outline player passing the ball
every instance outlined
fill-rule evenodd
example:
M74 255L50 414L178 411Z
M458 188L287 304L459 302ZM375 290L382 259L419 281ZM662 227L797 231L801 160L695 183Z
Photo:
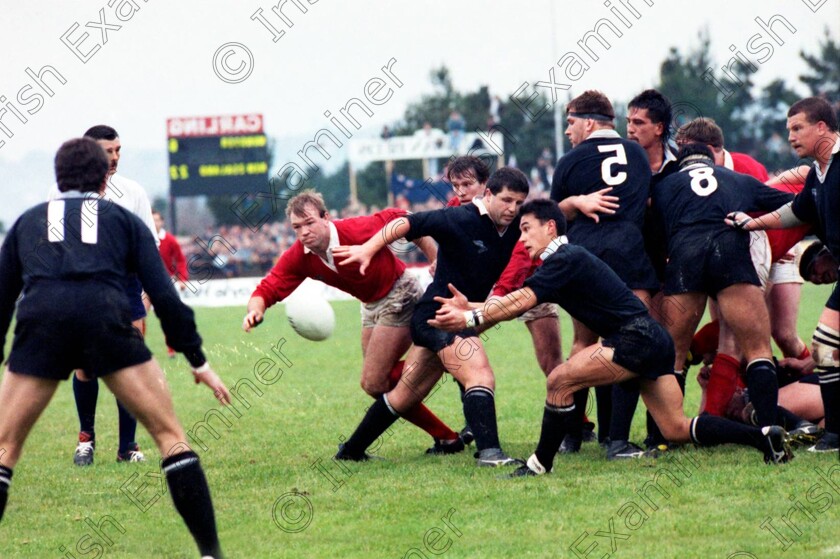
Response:
M230 403L230 392L205 360L192 311L181 302L164 269L150 230L139 218L101 197L109 164L104 151L95 141L86 138L71 140L62 145L55 158L56 176L61 193L56 199L36 206L24 213L11 228L0 250L0 343L1 349L21 292L13 344L0 387L0 495L0 519L5 509L13 471L29 432L55 392L61 380L66 380L76 367L101 380L147 429L163 455L162 466L174 504L196 541L202 557L222 557L209 489L197 455L186 445L186 435L176 417L163 373L146 346L140 333L132 327L130 303L124 292L125 279L135 271L160 318L168 345L183 353L193 368L195 382L207 385L222 404Z
M537 199L522 206L520 224L522 239L532 256L543 258L543 264L525 283L525 287L500 298L492 298L485 302L471 303L455 286L450 286L453 297L435 297L441 306L429 326L453 332L472 326L495 323L513 318L538 304L550 301L558 304L599 336L600 340L574 355L553 370L547 378L547 394L540 438L535 453L511 475L515 477L544 474L551 471L555 455L576 417L573 393L582 389L639 378L642 397L667 440L674 442L693 442L704 447L728 442L752 446L764 452L766 461L784 462L793 457L785 441L785 430L777 426L758 428L711 416L688 418L683 414L683 396L673 373L674 349L672 340L663 327L650 316L645 306L609 267L582 247L569 244L565 236L565 218L555 203Z
M332 221L321 195L311 190L305 190L288 201L286 214L297 237L296 242L282 254L277 263L252 294L242 326L246 333L262 322L267 308L285 299L307 278L313 278L351 294L362 302L362 328L361 341L363 356L361 387L373 399L391 390L403 373L402 357L411 344L409 324L415 305L422 292L417 279L406 271L406 266L385 246L373 256L371 270L365 276L358 266L339 266L335 249L340 245L364 242L389 223L406 215L404 210L388 209L373 215ZM464 444L458 435L421 403L404 415L406 419L429 433L436 441L427 452L431 454L448 454L464 450ZM431 261L436 257L436 246L426 238L414 241Z

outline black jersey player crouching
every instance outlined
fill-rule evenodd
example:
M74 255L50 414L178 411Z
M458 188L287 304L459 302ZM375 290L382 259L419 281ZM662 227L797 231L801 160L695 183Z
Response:
M784 462L792 458L783 429L777 426L759 428L736 423L718 417L702 416L689 419L683 413L683 397L673 372L674 344L664 328L651 318L644 306L610 268L583 248L569 244L564 235L566 221L554 202L538 200L522 205L520 225L522 240L533 257L539 256L545 263L525 283L525 287L506 296L481 303L470 303L453 287L453 298L437 298L442 305L431 325L444 330L460 330L466 327L508 320L540 303L555 302L599 335L603 340L579 352L552 371L547 380L547 395L540 438L536 451L512 476L538 475L551 471L555 455L574 417L573 395L576 390L640 378L642 397L666 439L676 443L689 441L706 446L728 443L749 445L763 451L767 462Z
M161 452L163 469L174 504L192 534L203 557L221 558L210 492L196 454L185 444L186 436L175 415L163 372L148 350L139 331L132 327L129 302L124 293L125 277L131 272L136 273L155 307L170 347L183 352L192 366L195 382L207 385L221 403L230 403L229 391L206 361L191 310L180 301L165 270L150 231L138 217L96 195L104 190L108 161L102 148L92 139L75 139L61 145L54 162L60 197L24 212L10 230L0 250L0 352L20 294L14 339L0 389L0 519L4 511L14 468L31 429L60 384L78 367L103 380L111 391L148 430Z

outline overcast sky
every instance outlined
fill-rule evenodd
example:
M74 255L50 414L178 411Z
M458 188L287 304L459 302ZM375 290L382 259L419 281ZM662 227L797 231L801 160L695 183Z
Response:
M840 34L840 0L779 0L680 2L669 0L560 1L538 1L404 2L365 0L351 2L295 0L308 10L305 14L291 2L284 5L285 22L273 13L269 1L222 2L217 0L168 2L132 0L69 2L3 2L0 31L0 94L14 106L1 116L0 179L4 195L0 218L8 224L26 207L41 200L52 175L49 159L61 142L98 123L109 123L119 130L124 147L123 172L142 175L151 194L164 193L169 184L165 169L132 169L132 151L154 150L165 154L167 117L258 112L265 116L266 133L289 146L302 144L328 123L324 111L335 113L351 98L363 96L366 81L383 75L382 67L393 58L392 72L403 85L365 121L357 137L375 136L384 124L399 119L408 104L430 91L429 70L444 63L451 70L457 88L468 91L486 83L493 93L506 98L524 82L549 81L549 69L555 67L555 81L570 83L572 96L592 87L624 101L655 82L661 62L672 45L684 50L697 44L698 30L708 27L718 67L731 57L729 45L753 59L765 58L754 77L760 86L780 77L794 78L804 70L798 51L815 52L826 24L835 38ZM623 33L621 39L602 29L611 46L608 51L593 40L587 44L599 59L596 63L577 43L603 17ZM566 80L556 62L567 51L576 53L591 66L576 82ZM26 73L27 67L36 73L49 64L67 83L50 74L43 79L54 95L49 96ZM274 32L250 18L259 8ZM763 31L756 18L768 21L777 16L771 32ZM245 46L251 57L241 50L218 49L229 42ZM758 55L747 53L747 43L759 32L763 37L751 42ZM277 155L280 161L293 160L295 149ZM16 109L27 120L25 124L13 114ZM698 77L698 87L709 87ZM42 96L40 108L34 93Z

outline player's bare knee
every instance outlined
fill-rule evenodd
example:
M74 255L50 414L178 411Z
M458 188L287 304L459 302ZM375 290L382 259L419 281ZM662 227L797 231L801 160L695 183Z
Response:
M379 381L371 378L363 377L360 383L362 390L367 394L375 398L388 391L388 387L385 382Z
M690 442L690 439L688 423L684 421L662 421L657 423L664 438L668 441L674 443L685 443Z
M551 372L547 378L546 382L547 394L562 395L574 393L574 387L569 375L564 371L562 367L558 367Z

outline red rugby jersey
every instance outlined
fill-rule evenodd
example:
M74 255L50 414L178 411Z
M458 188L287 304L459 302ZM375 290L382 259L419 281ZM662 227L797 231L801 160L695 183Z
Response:
M305 249L300 241L296 240L290 248L283 253L277 263L252 293L252 297L261 296L268 307L286 298L308 277L321 281L348 293L365 303L379 300L385 296L405 270L405 266L386 246L373 257L365 275L359 274L359 265L354 263L347 266L336 265L334 270L316 254ZM380 231L384 225L393 220L407 215L406 210L388 209L369 216L357 217L333 221L334 229L330 245L361 245Z

